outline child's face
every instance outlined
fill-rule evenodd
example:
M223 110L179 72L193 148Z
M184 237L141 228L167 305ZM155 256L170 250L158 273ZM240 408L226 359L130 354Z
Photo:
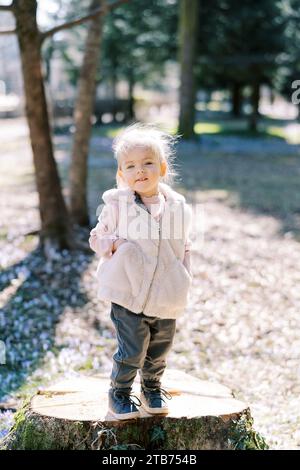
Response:
M150 149L140 147L136 147L130 151L127 155L121 156L119 164L119 168L118 172L121 177L130 188L143 196L149 197L157 193L159 180L160 176L164 176L166 170L166 166L165 162L160 162L158 156L152 153Z

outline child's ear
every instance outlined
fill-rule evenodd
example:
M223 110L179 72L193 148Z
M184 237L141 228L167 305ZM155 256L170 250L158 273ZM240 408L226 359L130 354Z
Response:
M165 176L167 168L167 166L165 161L162 161L160 167L161 170L160 173L161 176Z

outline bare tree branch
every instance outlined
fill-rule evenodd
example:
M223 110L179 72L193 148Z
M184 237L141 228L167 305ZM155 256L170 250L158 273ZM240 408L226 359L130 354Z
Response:
M16 34L16 29L8 30L1 30L0 28L0 35Z
M90 13L80 18L73 20L67 22L50 29L47 31L41 33L41 41L45 40L44 39L53 35L57 32L66 29L68 29L74 26L84 23L84 22L94 18L99 15L108 13L117 7L123 4L128 2L130 0L117 0L114 2L109 4L108 2L105 6L98 8Z
M9 4L11 5L0 5L0 11L12 11L13 9L13 4Z

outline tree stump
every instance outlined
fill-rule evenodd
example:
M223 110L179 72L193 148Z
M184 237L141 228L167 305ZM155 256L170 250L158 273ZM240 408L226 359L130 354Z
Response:
M56 449L62 450L89 449L95 450L138 449L155 450L153 449L176 450L255 448L260 448L257 435L252 429L252 421L249 408L242 402L235 399L232 393L227 387L214 383L200 380L185 373L175 370L167 370L164 376L163 387L171 393L172 399L168 402L170 410L168 416L151 416L141 410L141 417L132 420L116 421L107 411L107 393L109 386L109 379L101 375L90 377L85 376L60 382L44 390L40 390L15 414L15 424L4 441L4 448L21 450ZM139 397L140 384L136 381L132 391Z

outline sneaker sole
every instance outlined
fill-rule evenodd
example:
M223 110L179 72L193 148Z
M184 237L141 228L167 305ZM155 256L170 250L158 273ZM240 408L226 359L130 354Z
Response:
M142 406L147 413L149 414L158 415L158 414L162 415L166 415L169 413L169 409L168 408L163 409L159 408L149 408L145 402L140 398L142 405Z
M119 420L123 420L134 419L140 417L140 415L139 411L130 413L126 413L120 414L116 413L111 409L109 407L109 411L111 415Z

